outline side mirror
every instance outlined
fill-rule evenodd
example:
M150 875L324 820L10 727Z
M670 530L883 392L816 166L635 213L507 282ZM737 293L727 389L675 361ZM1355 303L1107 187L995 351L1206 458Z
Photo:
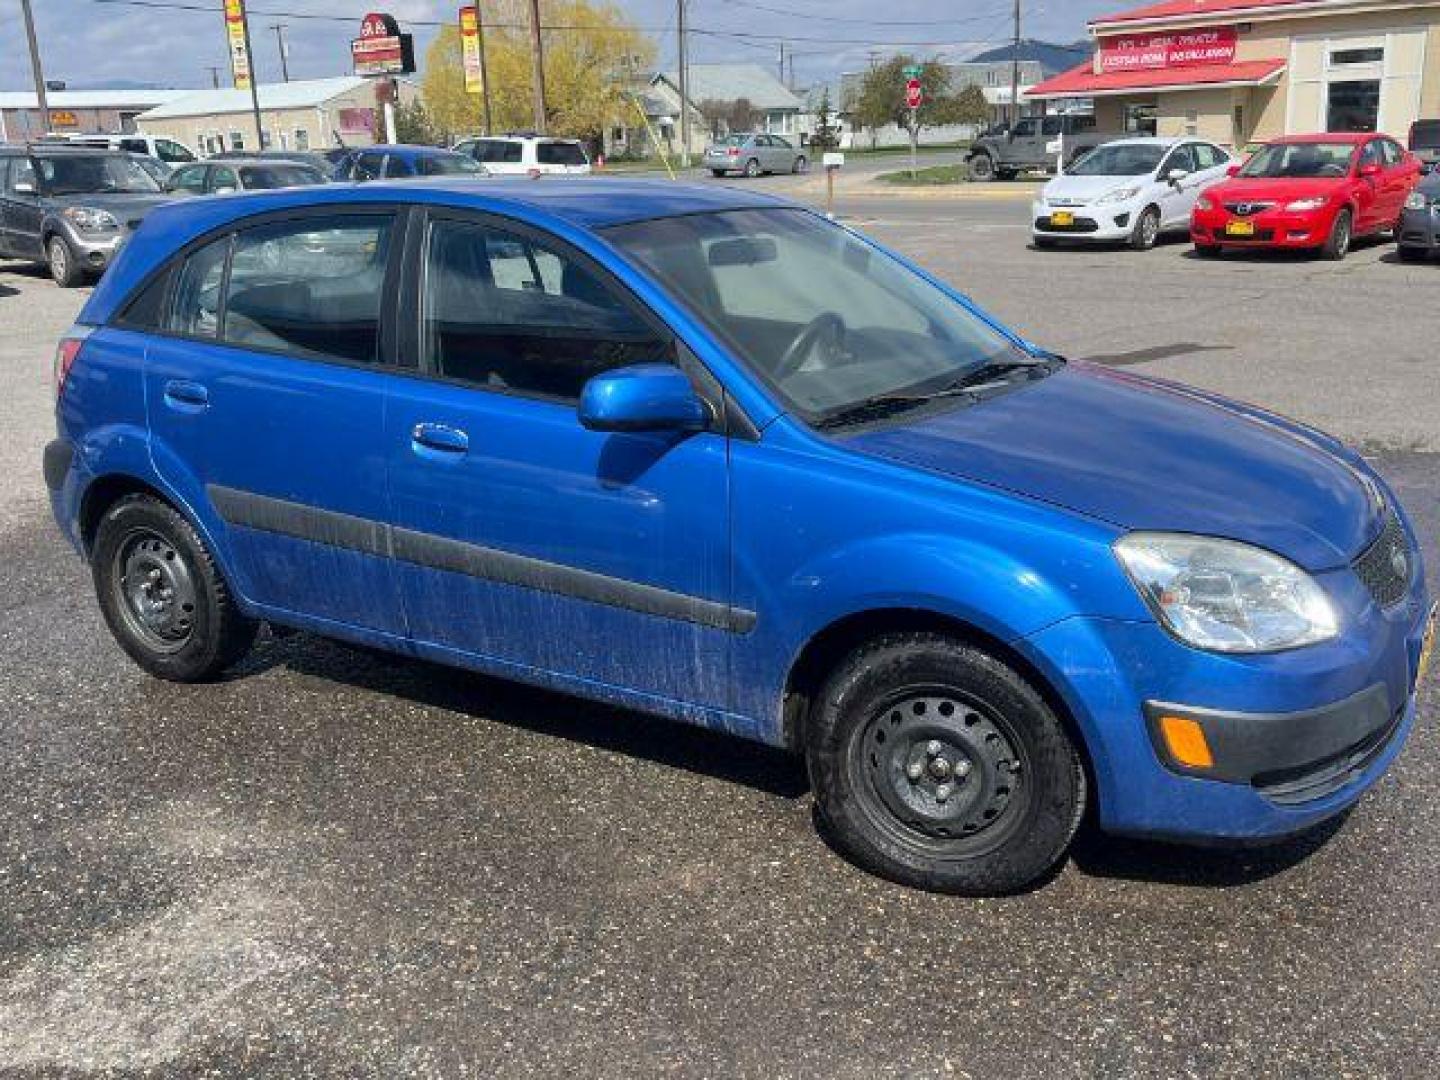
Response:
M1363 178L1372 178L1380 175L1382 171L1382 167L1376 163L1368 163L1361 166L1359 170L1359 175Z
M17 181L12 186L12 193L19 195L32 195L36 194L36 188L33 182L25 181Z
M614 370L592 378L583 388L578 411L581 424L589 430L611 432L698 431L708 427L711 419L710 410L697 394L685 374L675 366L655 363L636 365Z
M233 193L238 190L235 186L229 185L223 185L213 188L213 194L222 194Z
M1178 184L1186 178L1191 175L1189 171L1183 168L1177 167L1169 170L1166 177L1169 183Z
M1237 176L1241 170L1242 166L1239 164L1232 164L1227 167L1226 172L1227 177L1233 178Z

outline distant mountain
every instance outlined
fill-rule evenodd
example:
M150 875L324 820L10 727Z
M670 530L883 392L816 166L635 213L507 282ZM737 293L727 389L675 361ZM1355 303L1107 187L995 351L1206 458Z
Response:
M1071 69L1085 62L1093 53L1093 45L1087 40L1064 45L1035 40L1025 39L1019 45L1018 54L1020 61L1039 61L1047 76ZM977 61L1010 61L1016 52L1013 45L1005 45L981 53L970 59Z

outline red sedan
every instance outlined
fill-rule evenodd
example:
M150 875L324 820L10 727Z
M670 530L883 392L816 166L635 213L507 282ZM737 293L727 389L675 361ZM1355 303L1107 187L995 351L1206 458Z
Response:
M1252 247L1310 249L1332 259L1344 259L1355 238L1395 231L1403 214L1406 200L1423 173L1418 159L1384 135L1333 133L1287 137L1267 144L1231 174L1231 178L1206 190L1198 200L1191 221L1192 240L1199 255L1214 255L1226 248Z

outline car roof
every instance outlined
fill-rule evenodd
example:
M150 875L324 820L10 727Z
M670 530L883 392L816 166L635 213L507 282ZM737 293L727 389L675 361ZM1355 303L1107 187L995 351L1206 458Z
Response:
M380 152L399 155L424 156L449 156L455 152L447 148L410 144L376 144L372 146L358 148L358 152Z
M1195 136L1173 137L1136 136L1116 139L1100 145L1107 146L1127 145L1132 146L1153 146L1161 148L1168 148L1184 142L1200 142L1207 141Z
M1358 145L1378 137L1390 138L1376 132L1357 133L1334 132L1330 133L1318 133L1289 135L1270 140L1271 144L1285 144L1324 143Z
M212 164L223 165L227 167L244 166L274 166L293 165L312 169L316 166L306 161L283 157L270 157L242 156L244 157L213 158L206 161L185 164Z

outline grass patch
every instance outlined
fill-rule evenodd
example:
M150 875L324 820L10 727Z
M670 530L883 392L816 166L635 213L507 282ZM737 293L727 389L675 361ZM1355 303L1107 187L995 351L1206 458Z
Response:
M881 174L876 178L881 182L904 186L935 186L956 184L967 181L968 175L966 166L962 164L949 164L919 168L912 174L909 169Z

